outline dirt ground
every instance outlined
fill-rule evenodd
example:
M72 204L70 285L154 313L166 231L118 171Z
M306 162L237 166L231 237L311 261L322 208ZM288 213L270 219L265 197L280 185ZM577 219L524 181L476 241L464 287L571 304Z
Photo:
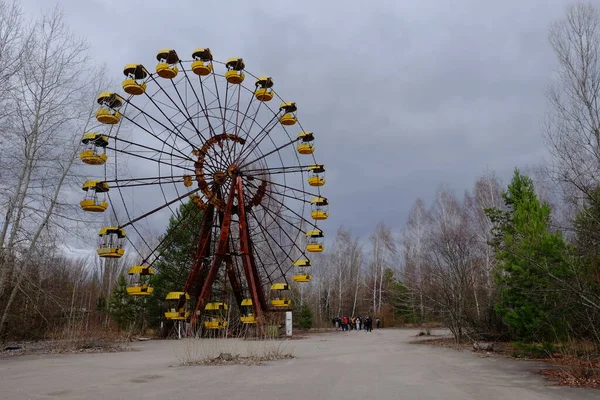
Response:
M381 329L370 333L359 331L312 334L303 339L287 341L282 344L251 344L234 341L206 342L201 345L188 341L153 341L132 343L134 351L102 354L62 354L0 357L0 398L9 400L34 399L179 399L183 398L272 399L300 400L315 399L442 399L446 400L485 399L599 399L599 391L554 386L534 372L542 368L541 364L480 355L466 351L411 344L418 330ZM258 354L265 351L277 351L294 354L294 358L268 362L263 365L232 364L209 366L181 366L182 362L217 355L221 352Z

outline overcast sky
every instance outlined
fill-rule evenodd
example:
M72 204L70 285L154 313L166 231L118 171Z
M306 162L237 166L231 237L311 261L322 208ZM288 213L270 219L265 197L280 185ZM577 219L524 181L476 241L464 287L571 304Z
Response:
M105 63L116 82L122 80L122 66L133 61L153 66L157 49L170 47L187 56L195 47L210 47L217 60L243 56L249 72L273 76L279 94L298 103L301 124L316 133L317 159L326 165L328 182L323 191L331 202L331 218L322 228L332 234L341 223L356 235L367 236L380 219L399 231L414 200L421 196L429 204L439 183L447 184L459 194L471 187L476 176L493 169L507 183L514 167L538 164L546 154L539 131L546 106L544 91L553 74L555 60L547 39L549 23L563 16L568 1L526 0L483 1L479 0L328 1L305 1L60 0L68 23L76 34L87 38L96 63ZM32 17L54 5L49 0L23 0L25 12Z

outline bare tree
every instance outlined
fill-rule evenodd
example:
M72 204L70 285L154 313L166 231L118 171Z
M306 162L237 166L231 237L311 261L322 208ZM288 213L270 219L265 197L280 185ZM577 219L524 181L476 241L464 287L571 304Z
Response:
M373 313L380 313L382 304L384 279L385 275L385 270L392 267L391 260L397 253L396 243L390 228L386 226L383 222L379 222L370 238L372 246L372 259L371 263L372 279L372 289Z
M590 207L598 207L600 199L596 194L600 181L600 10L590 2L579 2L568 7L565 17L555 22L550 29L549 40L558 61L558 70L555 80L548 90L549 109L543 132L548 147L553 158L545 170L561 190L564 203L552 208L563 211L551 221L554 229L560 229L569 239L593 238L596 233L587 230L576 222L576 216L582 213L593 228L600 224L596 213L588 212ZM581 270L584 265L580 259L570 260L567 264L574 278L567 280L562 280L552 274L542 265L562 291L569 292L580 301L577 307L573 307L573 315L579 315L582 324L588 327L597 342L600 337L597 329L598 319L597 306L598 294L590 289L590 273ZM595 245L588 248L595 253Z
M13 144L11 138L13 120L9 117L14 114L14 109L12 99L15 83L15 76L22 62L23 49L27 42L23 41L22 18L20 6L15 0L11 3L4 1L0 1L0 86L2 90L0 94L0 197L2 208L8 211L12 199L7 194L14 183L10 178L11 165L8 161L13 150ZM2 225L2 230L0 234L0 296L3 292L3 283L6 278L6 270L2 261L5 256L5 250L3 244L7 228L6 218Z
M78 154L78 143L82 133L92 120L94 93L102 85L101 74L88 68L86 43L70 34L59 8L44 16L32 26L28 49L23 54L23 61L17 72L16 88L12 99L15 109L14 135L10 139L14 149L11 160L15 174L13 178L14 184L10 192L0 236L0 248L4 249L0 263L0 295L14 277L11 290L0 321L0 336L4 331L10 309L31 265L45 255L37 246L44 235L57 235L60 225L56 219L62 206L60 199L64 188L69 181L71 168Z
M565 18L553 24L550 31L549 40L558 60L558 71L557 80L549 87L547 95L550 107L543 131L547 145L554 158L548 168L549 173L562 187L566 195L575 203L579 203L583 199L592 199L591 190L598 185L600 174L600 106L598 99L600 92L600 13L591 3L577 3L568 7Z
M334 245L335 252L334 253L334 267L337 290L337 315L341 315L345 307L344 295L349 279L347 272L347 268L349 259L349 255L347 251L348 244L351 240L350 232L341 227L337 231L336 241Z
M427 221L427 213L424 203L422 199L417 199L410 212L407 221L403 234L404 238L404 277L405 283L410 290L412 296L416 295L418 297L419 319L422 320L425 315L425 307L423 299L423 293L424 243ZM413 304L415 304L414 297L413 298Z
M439 189L436 201L430 212L431 226L428 236L428 263L430 267L431 275L432 289L428 294L429 299L436 304L448 327L452 332L457 341L460 341L465 333L466 322L470 319L468 314L471 309L472 293L471 289L475 283L475 278L472 249L476 241L475 236L469 228L469 219L462 204L449 191Z
M361 286L362 286L362 278L363 252L362 247L359 243L358 238L354 238L349 242L347 247L349 262L349 269L350 275L353 279L354 287L354 292L351 315L353 316L357 315L357 307L359 299Z
M492 238L491 230L493 226L492 222L485 213L485 210L489 208L496 208L500 209L503 207L502 188L498 179L492 172L477 179L474 186L473 193L465 195L465 204L472 219L472 227L477 239L477 260L481 267L483 275L483 283L486 289L488 302L492 302L493 285L493 271L497 263L495 259L493 250L489 243Z
M10 2L2 0L0 3L0 86L2 90L0 93L0 129L6 117L10 115L11 109L9 101L14 83L14 76L21 65L23 52L27 45L27 40L22 29L22 16L20 4L17 0Z

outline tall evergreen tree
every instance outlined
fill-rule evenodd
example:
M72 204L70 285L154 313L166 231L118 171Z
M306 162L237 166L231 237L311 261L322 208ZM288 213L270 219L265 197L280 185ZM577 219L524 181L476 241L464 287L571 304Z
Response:
M135 301L136 299L128 295L127 290L127 283L123 273L119 277L117 284L110 296L108 304L108 311L110 316L118 325L121 330L130 329L135 322L136 315L138 310L137 309Z
M515 169L513 178L507 190L502 194L507 209L503 210L495 208L485 210L493 223L493 245L499 263L496 278L500 291L500 298L495 308L507 325L511 334L515 339L529 341L536 340L557 339L565 334L565 322L561 299L561 293L558 289L554 278L565 278L568 273L566 266L567 247L560 232L552 232L549 227L551 210L547 203L542 203L536 196L532 180Z
M166 242L160 250L161 254L159 260L153 265L158 272L151 278L151 284L154 288L154 293L148 298L146 309L149 326L158 327L164 311L164 300L167 294L172 291L181 291L190 268L193 263L197 244L199 238L202 212L190 201L181 205L174 216L170 218L166 233L159 239Z
M313 317L312 312L309 306L306 303L301 306L299 310L296 314L297 322L301 329L307 330L312 328L313 322Z

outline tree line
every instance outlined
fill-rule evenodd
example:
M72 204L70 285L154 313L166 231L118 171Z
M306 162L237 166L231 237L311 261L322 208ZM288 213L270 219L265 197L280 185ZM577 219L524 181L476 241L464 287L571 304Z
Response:
M565 17L550 26L549 42L557 57L557 73L547 91L548 111L543 125L542 134L551 158L527 175L516 168L510 183L505 188L493 172L477 178L471 190L460 196L446 186L440 186L429 207L421 198L415 201L404 227L396 239L387 226L379 224L366 246L347 231L340 229L332 252L321 259L323 266L315 283L305 295L322 321L336 314L372 313L381 314L386 308L403 322L440 321L450 329L457 341L469 338L489 338L528 341L556 341L581 340L592 341L600 350L600 278L598 243L600 235L600 107L597 100L600 93L600 15L598 9L589 3L577 3L568 7Z
M93 129L95 122L93 118L95 94L105 86L102 69L94 66L84 40L75 36L66 24L59 7L30 21L25 18L19 2L2 0L0 4L0 133L0 337L38 337L56 333L63 327L72 326L69 321L78 320L78 326L89 326L88 310L95 308L95 301L110 289L107 272L94 263L65 256L64 238L75 239L78 227L87 223L72 195L80 192L82 179L75 168L82 132Z

